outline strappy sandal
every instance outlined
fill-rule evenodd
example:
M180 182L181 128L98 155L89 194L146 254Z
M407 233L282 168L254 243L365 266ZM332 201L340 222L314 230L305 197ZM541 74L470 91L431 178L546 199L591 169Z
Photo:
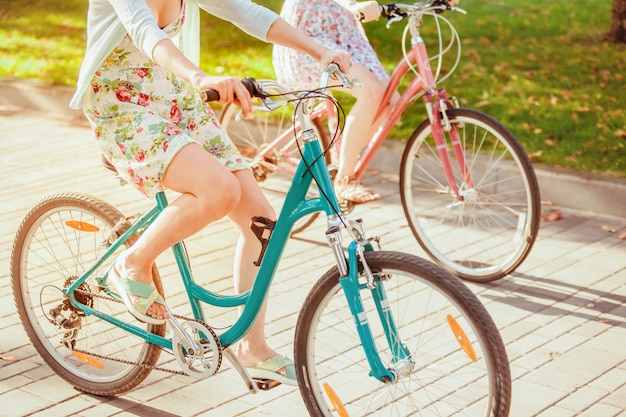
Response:
M126 278L122 278L114 265L108 271L106 276L107 282L111 283L117 292L121 300L124 304L131 315L141 322L159 325L165 323L167 319L159 319L146 314L151 305L154 303L165 305L166 304L154 285ZM129 295L137 297L134 304Z
M270 380L279 382L286 385L297 386L297 381L295 371L295 367L293 361L286 356L282 355L276 355L254 366L246 367L247 370L251 378L255 379ZM284 373L279 371L284 370Z
M372 190L367 188L357 181L346 176L341 179L335 184L335 188L337 195L340 199L352 202L357 204L361 204L379 200L381 196Z

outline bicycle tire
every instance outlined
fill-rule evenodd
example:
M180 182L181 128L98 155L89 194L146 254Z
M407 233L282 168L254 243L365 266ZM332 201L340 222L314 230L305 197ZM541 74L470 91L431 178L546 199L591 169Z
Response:
M80 325L76 331L52 324L50 310L68 301L62 291L91 265L105 251L102 242L113 233L113 228L124 216L110 204L90 196L76 193L61 193L44 198L31 209L20 224L13 244L11 258L11 276L14 299L21 322L34 348L55 373L79 390L101 396L117 395L134 388L146 378L159 358L160 348L91 315L87 316L74 308L64 309L64 316L69 319L79 319ZM80 286L76 296L82 303L121 319L136 323L123 304L111 298L111 293L107 293L104 281L97 281L109 267L103 265L102 269L97 271ZM165 325L147 325L147 330L161 336L165 335ZM156 287L162 293L161 280L155 265L152 278ZM116 238L130 226L126 221L118 230ZM136 235L127 240L126 245L132 244L136 239ZM114 357L122 361L113 361L103 357ZM109 297L97 297L98 293ZM117 258L114 253L111 263Z
M235 120L240 108L230 102L224 108L220 117L220 123L242 155L251 165L252 170L258 182L264 183L265 188L285 195L293 177L293 173L301 158L298 147L293 142L290 146L288 142L293 138L293 122L291 116L284 112L274 112L270 113L261 111L252 112L240 120ZM329 149L329 139L325 129L320 119L313 119L312 123L318 135L322 149ZM300 233L310 226L317 218L320 213L316 212L296 222L292 230L292 234ZM281 167L282 176L288 180L278 184L274 182L270 185L264 181L275 172L265 166L265 162ZM287 131L286 138L274 147L274 151L261 160L257 157L259 152L267 148L278 136ZM331 155L328 151L325 157L327 164L331 165Z
M514 271L528 256L536 239L540 224L541 203L539 185L531 162L522 146L511 132L495 119L478 111L467 109L451 109L446 112L450 122L459 129L459 137L463 146L474 186L469 186L463 179L452 149L448 149L454 173L454 179L463 197L462 201L456 198L446 179L433 137L430 121L426 120L414 131L403 152L400 171L400 191L402 204L407 221L419 244L431 258L463 279L479 282L487 282L501 278ZM449 133L445 133L449 145Z
M296 324L294 357L300 392L311 416L347 415L354 417L371 415L384 416L441 415L506 417L510 411L511 379L507 354L498 330L485 307L463 282L443 268L427 260L403 252L365 252L365 258L374 275L385 279L375 281L384 287L388 302L383 303L392 311L402 344L409 348L412 364L402 376L389 383L384 383L369 375L370 367L361 345L353 319L340 283L340 274L336 267L328 271L315 285L304 302ZM384 365L394 368L392 355L369 290L361 284L360 294L363 299L364 312L358 316L361 323L366 320L373 334L376 346ZM464 335L462 343L456 340Z

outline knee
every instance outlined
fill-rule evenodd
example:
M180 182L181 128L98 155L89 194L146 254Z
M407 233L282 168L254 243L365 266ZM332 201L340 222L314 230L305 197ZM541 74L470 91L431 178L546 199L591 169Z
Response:
M386 89L385 84L379 80L375 79L376 80L369 80L369 82L363 83L362 87L353 89L355 99L358 101L375 106L381 101Z
M212 213L220 217L224 216L231 212L239 203L241 199L241 190L238 182L231 176L227 176L219 179L214 179L196 194L202 211L208 213Z
M368 92L379 100L382 99L383 96L386 90L386 83L383 82L379 80L375 80L377 81L372 83L369 87Z

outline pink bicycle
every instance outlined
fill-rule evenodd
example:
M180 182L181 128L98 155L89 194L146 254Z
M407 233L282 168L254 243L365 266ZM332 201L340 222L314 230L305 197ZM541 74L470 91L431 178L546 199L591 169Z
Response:
M400 92L400 98L393 103L383 126L371 139L356 168L356 178L362 178L379 148L406 111L421 97L428 117L416 128L404 147L399 174L401 202L409 225L418 242L431 258L463 279L480 282L495 280L505 276L516 269L528 255L536 239L540 222L540 191L532 165L524 149L512 133L494 118L475 110L459 108L457 100L436 85L451 75L461 58L460 38L453 25L441 12L448 10L466 12L441 0L435 0L426 3L406 4L389 4L381 7L383 16L388 19L387 25L401 21L407 21L403 37L403 56L392 73L391 80L379 107L379 115L388 106L395 92ZM266 109L259 105L247 118L240 118L236 106L228 106L222 112L221 121L236 145L250 161L258 181L264 181L270 174L279 172L291 176L300 158L298 142L301 135L299 125L294 126L290 115L284 113L285 121L270 116ZM336 137L328 133L326 125L332 133L336 127L337 114L334 106L321 104L310 113L310 117L321 138L328 164L332 166L332 156L339 152ZM437 29L439 51L434 57L429 56L419 30L426 17L432 18ZM442 76L442 57L456 46L457 56L451 70ZM311 217L295 227L294 232L301 231L315 219ZM444 42L442 28L446 28L450 38L450 42ZM352 208L349 204L343 204L346 211Z

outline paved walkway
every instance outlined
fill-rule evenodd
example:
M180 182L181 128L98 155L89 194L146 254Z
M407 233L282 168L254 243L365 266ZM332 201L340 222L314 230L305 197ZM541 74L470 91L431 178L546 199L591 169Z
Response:
M469 284L493 316L507 346L513 377L512 417L626 416L626 241L617 238L626 231L626 219L552 206L562 214L561 220L543 223L536 245L529 257L514 274L491 284ZM9 263L12 240L20 221L30 206L43 196L60 191L84 191L111 202L126 213L134 213L147 205L128 187L120 188L112 177L100 166L96 146L87 127L75 120L64 120L40 113L0 107L0 142L3 146L0 162L0 304L0 416L21 416L53 417L78 416L305 416L306 412L296 389L283 386L251 396L227 362L217 376L203 381L155 372L135 390L116 398L100 398L78 392L55 375L42 361L28 341L15 312L9 278ZM316 225L291 242L273 288L268 316L268 332L272 345L288 355L291 351L294 325L299 307L310 286L330 266L331 258L307 259L307 271L299 267L303 258L325 242L321 232L323 220ZM371 175L367 183L383 195L383 200L358 208L353 215L363 217L372 234L382 235L385 248L422 254L405 224L393 176ZM227 285L234 238L226 222L220 222L207 228L189 243L192 257L196 250L222 260L210 265L197 261L214 281ZM271 201L279 207L281 202L276 193L267 191ZM166 258L158 268L166 272L171 262ZM166 286L170 292L175 283L165 280ZM583 187L594 187L585 181Z

